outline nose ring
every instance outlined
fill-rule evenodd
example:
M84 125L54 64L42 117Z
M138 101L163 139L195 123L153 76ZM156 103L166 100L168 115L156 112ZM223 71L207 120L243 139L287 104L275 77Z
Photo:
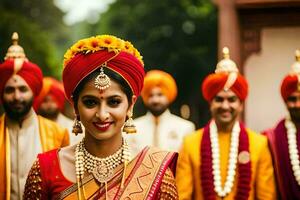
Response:
M97 111L95 116L98 118L100 117L98 113Z

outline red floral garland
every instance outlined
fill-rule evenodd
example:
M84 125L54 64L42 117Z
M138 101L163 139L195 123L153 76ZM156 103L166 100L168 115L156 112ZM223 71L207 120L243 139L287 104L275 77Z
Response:
M201 182L203 195L204 199L209 200L215 200L217 195L214 189L213 173L212 164L212 153L209 126L209 122L204 128L202 140L200 149L201 151L201 165L200 167L201 171L200 176L201 174ZM249 196L250 191L251 173L251 160L245 164L238 162L238 175L237 173L238 179L237 192L235 198L237 200L247 200ZM238 152L246 151L250 153L249 148L249 139L246 131L244 126L240 122L240 129L241 129L239 137L239 143Z

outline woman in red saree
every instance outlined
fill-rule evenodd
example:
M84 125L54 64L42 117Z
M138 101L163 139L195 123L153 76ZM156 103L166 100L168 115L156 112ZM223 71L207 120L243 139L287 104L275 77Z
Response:
M174 176L177 157L176 153L168 152L155 148L147 147L133 159L130 158L130 148L122 136L122 132L131 133L136 132L132 120L132 113L134 104L142 89L144 77L144 71L142 58L139 53L130 42L108 35L102 35L81 40L74 44L65 54L64 61L63 80L66 96L74 106L76 117L73 129L74 134L82 133L81 122L85 129L85 137L79 144L60 149L53 150L39 155L30 172L25 186L24 199L140 199L178 199Z

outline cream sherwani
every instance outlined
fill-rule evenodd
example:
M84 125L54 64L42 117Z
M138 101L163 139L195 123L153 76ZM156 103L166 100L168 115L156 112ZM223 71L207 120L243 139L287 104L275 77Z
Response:
M82 134L78 134L77 136L74 134L72 132L74 122L72 120L65 116L61 113L59 113L57 118L55 122L59 124L61 126L68 129L70 141L70 145L76 144L80 142L84 136L84 130ZM84 128L83 125L82 128Z
M11 120L3 114L0 118L0 158L1 162L0 169L0 200L21 200L22 198L25 184L28 173L38 153L44 152L53 149L69 145L69 138L68 131L60 126L56 123L36 115L32 108L25 120L20 124Z
M137 129L137 133L135 134L126 135L129 144L132 149L134 155L141 151L145 146L153 146L158 147L164 150L178 152L182 143L183 137L187 134L193 132L195 129L195 125L191 122L187 120L181 118L173 114L172 115L168 109L162 114L156 118L149 111L145 115L134 120L134 123Z
M32 109L29 114L28 118L25 119L21 125L15 122L11 121L7 119L7 128L9 133L10 143L11 167L11 199L14 200L22 199L25 184L28 173L32 165L35 160L38 153L42 152L42 149L40 141L40 137L39 133L38 118Z

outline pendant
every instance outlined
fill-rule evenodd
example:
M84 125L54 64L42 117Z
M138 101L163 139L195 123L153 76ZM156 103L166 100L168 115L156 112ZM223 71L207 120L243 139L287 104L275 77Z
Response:
M114 173L113 169L109 169L105 163L103 162L99 162L92 172L93 175L96 180L101 183L104 183L110 180L112 177Z

